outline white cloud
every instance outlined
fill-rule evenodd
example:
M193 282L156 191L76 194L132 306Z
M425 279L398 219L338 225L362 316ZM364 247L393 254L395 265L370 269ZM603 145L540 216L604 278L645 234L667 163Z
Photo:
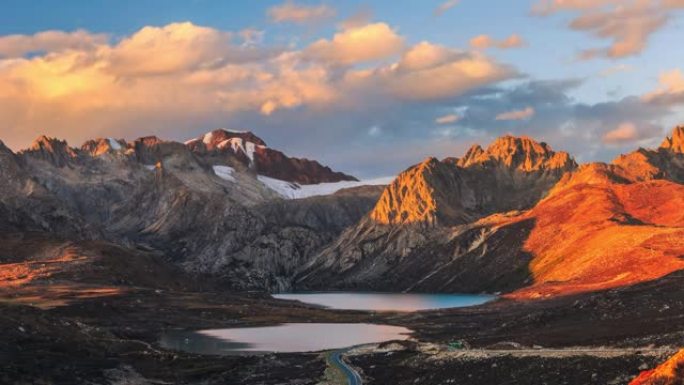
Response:
M535 112L534 108L530 107L526 107L525 109L508 111L497 115L495 120L502 121L521 120L525 120L530 118L534 116Z
M310 6L298 4L292 1L286 1L285 3L269 8L268 13L269 16L272 21L278 23L289 22L299 24L305 24L322 21L334 17L336 13L335 9L327 5L323 4L315 6Z

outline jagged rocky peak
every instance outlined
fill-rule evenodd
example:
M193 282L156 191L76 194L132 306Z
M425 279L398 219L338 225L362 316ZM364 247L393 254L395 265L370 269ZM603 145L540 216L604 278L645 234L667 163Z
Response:
M49 137L42 135L35 140L30 147L21 153L31 157L49 162L58 167L63 167L71 165L79 157L75 150L68 146L67 142L59 139Z
M660 147L664 149L670 150L677 153L684 153L684 126L678 126L674 128L671 136L665 138Z
M526 136L518 137L507 135L496 139L485 151L478 145L472 146L463 158L459 159L458 165L462 167L469 167L477 165L500 165L520 171L531 172L543 170L571 170L577 167L576 163L567 152L554 152L549 145L543 142L538 142Z
M88 140L81 146L81 150L93 156L99 156L105 154L118 152L127 149L127 142L121 139L107 138L97 138L99 139Z

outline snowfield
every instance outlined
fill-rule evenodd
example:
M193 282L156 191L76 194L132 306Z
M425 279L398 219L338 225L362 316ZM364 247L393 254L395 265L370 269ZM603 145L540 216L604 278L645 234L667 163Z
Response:
M386 185L391 183L395 177L385 177L367 180L357 181L345 181L330 183L325 183L309 185L300 185L296 183L284 181L260 175L257 178L268 187L273 190L286 199L298 199L316 196L331 195L342 189L371 185Z
M316 196L331 195L342 189L371 185L389 185L394 179L394 177L385 177L367 180L358 181L346 181L308 185L302 185L292 182L285 181L261 175L256 176L259 181L282 197L288 199L301 199ZM212 167L215 173L219 178L236 183L236 178L234 177L235 169L231 167L216 165Z

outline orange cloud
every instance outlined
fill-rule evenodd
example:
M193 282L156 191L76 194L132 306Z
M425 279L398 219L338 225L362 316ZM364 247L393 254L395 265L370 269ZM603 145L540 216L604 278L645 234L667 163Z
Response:
M523 120L528 119L535 115L535 111L532 107L528 107L521 110L515 110L502 113L496 116L495 120L500 121Z
M385 23L376 23L345 30L336 34L332 40L321 39L311 45L308 50L309 54L314 57L334 63L347 65L362 62L376 60L386 58L398 54L404 46L404 39Z
M626 142L631 141L637 139L638 135L637 128L633 123L629 122L624 122L614 129L605 133L602 140L606 143L613 143Z
M300 24L305 24L320 21L334 17L336 13L335 9L327 5L323 4L316 6L310 6L297 4L292 1L288 1L283 4L271 7L268 11L268 14L272 21L279 23L286 22L290 22Z
M518 34L513 34L505 39L501 40L497 40L487 35L480 35L475 37L470 40L470 44L472 48L479 49L486 49L494 47L501 49L505 49L516 48L524 46L525 42Z
M673 69L673 70L662 73L659 78L660 87L656 90L646 94L642 98L644 101L652 103L667 104L684 103L684 76L680 69Z
M446 124L450 124L458 122L461 118L459 115L453 114L448 114L443 116L442 116L435 119L435 123L443 125Z
M407 100L424 100L437 99L456 96L483 85L512 77L516 74L510 67L500 65L479 53L466 53L427 43L421 43L404 53L399 63L376 71L375 74L389 92L396 97Z
M671 10L684 7L684 1L680 0L545 0L537 3L533 8L533 12L539 15L546 15L563 11L568 11L580 13L569 23L572 29L589 33L599 38L613 40L608 47L583 50L578 57L582 59L590 59L598 57L619 58L640 54L645 48L651 35L662 28L670 19Z

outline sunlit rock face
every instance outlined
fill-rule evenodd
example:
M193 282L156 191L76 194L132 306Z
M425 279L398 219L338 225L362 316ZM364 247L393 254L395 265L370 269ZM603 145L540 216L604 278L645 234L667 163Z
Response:
M485 150L478 145L471 147L464 157L459 159L448 158L442 161L430 158L402 173L385 191L371 215L372 220L382 224L420 223L431 225L440 224L450 225L466 223L495 212L525 209L537 202L560 178L564 172L575 169L578 164L565 152L554 152L546 143L539 143L529 138L506 136L496 140Z
M315 184L358 180L352 176L340 172L336 172L314 160L296 158L287 156L281 152L268 147L263 140L251 132L220 129L207 133L202 136L186 142L186 146L194 153L201 157L233 167L250 169L261 175L285 181L303 184Z
M656 368L642 372L638 377L631 381L629 385L679 385L684 383L684 350L681 350L665 362Z
M100 138L86 141L81 147L81 150L85 153L95 157L100 156L104 154L110 154L124 151L129 145L123 140L119 140L111 138Z
M67 142L53 138L48 137L43 135L36 139L29 148L23 151L23 154L33 158L44 160L60 168L70 165L77 161L78 155L75 150L68 146Z
M679 126L674 129L672 135L666 138L661 145L661 148L673 151L680 154L684 153L684 126Z

